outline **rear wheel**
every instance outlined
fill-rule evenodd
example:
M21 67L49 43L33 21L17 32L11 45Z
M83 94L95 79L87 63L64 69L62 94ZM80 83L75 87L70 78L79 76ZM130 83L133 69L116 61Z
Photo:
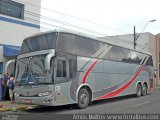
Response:
M136 95L138 97L140 97L142 94L142 88L140 84L137 84Z
M147 85L145 84L143 84L142 90L142 94L143 96L147 95Z
M90 100L89 97L90 95L87 89L86 88L82 88L82 90L81 88L78 94L78 104L77 102L78 107L82 109L87 107L88 106L90 101L88 100Z

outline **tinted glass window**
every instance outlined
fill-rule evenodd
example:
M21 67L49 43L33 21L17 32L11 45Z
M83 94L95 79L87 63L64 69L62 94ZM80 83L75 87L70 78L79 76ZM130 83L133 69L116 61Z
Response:
M50 62L51 72L51 77L53 83L54 81L54 68L55 64L53 63L55 63L55 59L52 57Z
M46 57L45 53L44 55L40 55L36 56L18 59L17 60L16 65L17 63L16 72L16 81L18 82L27 84L32 83L37 83L35 84L42 83L50 83L51 81L51 77L48 73L47 75L47 71L45 71L45 66L44 62Z
M110 51L110 59L113 60L117 61L121 61L121 54L122 52L121 51L122 49L118 47L114 46L113 46Z
M147 61L146 64L146 65L153 66L153 61L151 56L150 56Z
M66 61L62 60L58 60L57 63L57 77L66 77Z
M107 53L105 57L111 59L109 60L122 61L127 61L127 60L130 56L130 51L127 49L116 46L112 46L112 47L109 52L110 53Z
M98 49L99 51L105 44L102 43L91 39L79 36L76 36L76 48L79 48L77 50L77 54L84 56L93 56L97 51L98 53Z
M130 55L130 50L122 48L123 50L122 49L123 53L121 61L126 62L128 62L129 57L130 59L131 53Z
M130 62L140 64L140 63L144 57L144 54L134 51L131 51L131 58Z
M55 48L56 40L56 33L49 33L51 34L46 34L30 38L23 41L22 46L20 52L20 54L24 54L25 53L37 51L51 49Z
M65 52L78 55L91 57L92 56L101 48L105 45L104 43L96 41L91 39L76 35L74 35L66 33L61 33L60 36L58 44L58 49L61 51L65 51Z
M76 77L77 68L76 61L77 60L71 60L70 58L69 63L69 77L72 78Z
M110 59L110 52L109 52L106 54L105 55L103 58L106 59Z
M0 0L0 13L6 15L18 18L23 19L24 17L24 5L10 0Z

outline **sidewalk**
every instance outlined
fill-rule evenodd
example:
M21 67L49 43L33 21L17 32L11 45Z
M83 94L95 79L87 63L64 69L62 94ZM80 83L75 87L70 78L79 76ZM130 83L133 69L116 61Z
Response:
M160 86L154 86L153 90L160 90Z
M29 105L21 104L17 104L15 103L11 104L10 101L5 101L3 102L4 101L0 102L0 112L11 111L23 110L37 107L36 105L31 105L33 106Z

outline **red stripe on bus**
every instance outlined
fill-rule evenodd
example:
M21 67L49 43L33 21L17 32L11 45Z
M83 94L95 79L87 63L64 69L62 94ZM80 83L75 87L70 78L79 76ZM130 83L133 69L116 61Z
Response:
M85 74L82 80L82 84L84 84L85 83L88 76L90 72L94 67L95 65L98 61L97 59L90 67Z
M140 69L130 81L126 84L120 88L116 90L105 95L101 96L95 99L97 100L109 98L113 97L117 95L123 91L128 87L129 87L129 84L130 86L132 82L136 79L143 69L144 68L144 64Z

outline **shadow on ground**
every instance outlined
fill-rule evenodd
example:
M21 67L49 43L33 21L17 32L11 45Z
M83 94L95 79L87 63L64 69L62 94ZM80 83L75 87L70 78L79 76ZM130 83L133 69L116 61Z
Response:
M40 106L36 108L32 109L24 110L24 112L33 113L43 113L56 112L54 113L70 110L75 110L79 108L75 105L77 104L71 104L73 105L69 105L55 106ZM113 98L102 100L92 102L92 104L87 107L94 107L100 105L112 103L121 101L129 99L131 99L135 98L135 95L130 95L126 96Z

